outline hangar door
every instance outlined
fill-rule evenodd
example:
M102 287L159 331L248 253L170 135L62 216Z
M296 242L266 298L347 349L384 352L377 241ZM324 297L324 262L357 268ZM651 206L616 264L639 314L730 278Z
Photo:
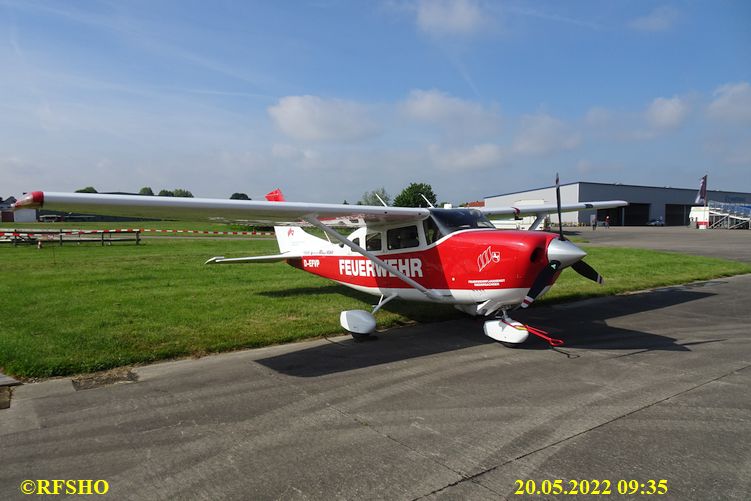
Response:
M647 225L649 218L650 204L646 203L638 203L630 202L629 205L624 208L624 226L636 226Z
M597 209L597 217L598 221L605 221L609 215L611 226L622 226L623 224L621 217L622 212L622 208L611 208L607 209Z
M689 224L689 217L691 206L682 204L665 204L665 224L669 226L685 226Z

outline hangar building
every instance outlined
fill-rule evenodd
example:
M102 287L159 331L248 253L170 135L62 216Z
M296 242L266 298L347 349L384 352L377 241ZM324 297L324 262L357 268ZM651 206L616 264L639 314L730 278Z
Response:
M610 224L617 226L631 226L646 225L652 220L662 219L666 225L688 225L691 207L695 205L698 188L687 189L679 188L586 182L582 181L560 185L562 204L603 200L626 200L630 206L618 208L597 210L597 219L603 221L606 216L610 216ZM542 188L485 197L485 207L509 206L551 203L556 202L555 185ZM729 204L751 205L751 193L708 190L707 200ZM563 224L589 224L593 210L563 213Z

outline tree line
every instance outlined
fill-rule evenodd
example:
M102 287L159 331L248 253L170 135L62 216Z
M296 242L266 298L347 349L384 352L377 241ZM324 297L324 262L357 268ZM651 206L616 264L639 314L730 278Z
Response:
M193 198L194 196L191 191L181 188L177 188L172 190L162 189L156 195L151 187L146 186L139 190L138 195L147 196L179 197L189 198ZM252 200L246 193L233 193L230 197L230 199L245 200ZM87 187L76 190L75 193L99 193L93 186L87 186Z
M364 205L377 206L385 204L397 207L421 207L438 206L437 198L431 185L426 183L418 183L412 182L405 188L393 199L393 204L390 196L383 187L370 191L364 193L362 197L357 203L357 205Z

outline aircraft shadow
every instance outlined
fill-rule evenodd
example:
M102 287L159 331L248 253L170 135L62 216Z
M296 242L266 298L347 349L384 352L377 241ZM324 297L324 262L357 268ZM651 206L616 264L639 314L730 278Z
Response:
M566 348L602 350L623 350L623 357L653 350L679 351L688 352L691 345L724 341L717 339L681 344L674 338L657 334L608 326L607 321L621 316L648 312L703 299L714 294L684 286L625 296L608 297L550 306L539 306L528 311L516 310L512 318L549 332L552 337L563 339L566 345L556 351L568 354L571 359L577 357L566 352ZM483 319L462 316L459 320L429 324L419 324L376 334L378 340L370 342L356 342L352 339L338 340L285 354L258 360L257 362L277 372L296 377L315 377L416 358L488 344L497 344L499 349L508 349L483 335L482 329ZM547 342L530 335L530 339L518 350L535 350L550 349Z
M402 315L412 321L423 322L439 320L445 320L464 317L459 311L445 305L441 305L425 302L416 302L395 300L385 305L382 310ZM377 304L378 297L360 292L345 286L334 284L320 287L311 287L291 288L279 290L256 292L260 295L273 298L284 298L314 294L338 295L345 296L361 301L367 305L362 308L370 311L370 306Z
M570 305L563 304L525 311L515 312L513 317L517 320L547 331L551 337L562 339L565 343L564 347L584 349L621 350L630 352L620 356L627 356L654 350L673 351L690 351L689 346L724 341L724 339L715 339L679 344L675 338L636 330L616 327L608 324L608 320L627 315L643 313L693 301L715 295L695 289L703 284L696 286L684 286L662 289L640 294L601 298L579 301ZM549 349L547 342L539 338L531 336L529 341L524 345L524 349Z

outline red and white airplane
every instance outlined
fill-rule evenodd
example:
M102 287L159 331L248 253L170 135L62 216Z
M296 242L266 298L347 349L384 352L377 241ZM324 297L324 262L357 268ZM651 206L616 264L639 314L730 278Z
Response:
M342 311L340 318L341 326L356 337L370 335L376 328L375 313L394 298L449 304L468 314L489 317L483 326L486 335L505 344L517 345L525 341L531 332L555 344L560 342L547 337L544 333L509 318L506 312L520 307L525 309L552 286L564 268L570 267L587 278L602 284L602 277L582 260L586 253L559 234L537 231L497 230L487 216L537 216L530 230L535 230L548 214L564 211L610 208L628 205L625 201L604 201L561 205L558 193L557 204L515 207L457 208L412 208L285 202L279 189L267 194L268 201L258 201L71 193L31 192L16 202L15 209L40 208L80 213L91 213L182 220L240 221L274 226L280 253L275 255L233 258L213 257L206 264L261 263L285 261L292 266L381 298L371 311L357 310ZM327 238L322 239L304 231L301 225L312 226L322 230ZM358 227L347 237L336 229L343 226Z

